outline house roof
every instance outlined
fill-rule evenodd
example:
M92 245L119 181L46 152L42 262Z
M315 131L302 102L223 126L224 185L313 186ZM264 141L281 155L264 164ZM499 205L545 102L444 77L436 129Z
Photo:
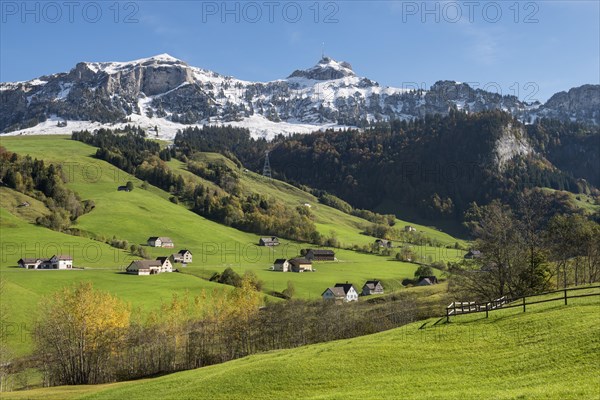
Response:
M261 239L264 242L277 242L280 240L276 237L261 237L260 241Z
M288 259L281 258L280 259L276 259L274 262L274 264L282 264L286 262L287 260Z
M184 249L180 250L177 254L185 255L183 254L188 253L191 255L192 255L191 251L190 251L186 249Z
M151 237L147 240L150 241L155 241L160 238L161 242L172 242L172 239L168 237Z
M368 282L367 280L363 287L366 286L370 289L375 289L375 287L381 282L378 280L369 280Z
M344 294L347 294L351 288L354 288L355 292L357 290L355 289L353 284L349 283L336 283L335 288L342 288L342 289L344 292Z
M72 261L73 259L73 257L69 255L55 255L50 259L55 258L61 261Z
M31 263L35 263L39 261L42 262L50 260L46 258L22 258L18 260L18 263L21 262L28 264Z
M128 268L132 266L132 265L136 267L138 269L149 269L152 267L159 267L163 264L158 260L135 260L130 264Z
M162 265L163 264L164 264L167 259L168 261L169 257L161 256L163 257L158 257L157 256L156 261L160 261Z
M315 255L333 255L335 254L333 250L319 249L306 249L306 253L311 252Z
M327 288L322 294L323 296L327 291L331 291L333 293L334 297L340 297L342 298L346 296L346 293L345 293L343 288L339 287L329 287L331 288Z
M481 257L482 255L481 251L477 250L468 250L470 251L465 254L465 257L470 257L468 256L475 257Z
M294 265L310 265L313 263L305 258L296 258L294 259L289 260L290 263Z
M433 283L430 278L429 278L425 277L427 278L422 278L418 283L418 285L432 285Z

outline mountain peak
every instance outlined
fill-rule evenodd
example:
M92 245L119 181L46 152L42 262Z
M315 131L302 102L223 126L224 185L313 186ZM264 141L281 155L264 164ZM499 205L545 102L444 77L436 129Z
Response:
M352 76L356 76L350 64L344 61L340 62L324 55L317 64L311 68L304 70L296 70L287 78L303 78L315 80L332 80Z
M152 60L158 61L177 62L182 62L182 61L172 56L167 53L163 53L154 56L147 59L145 59L149 61Z

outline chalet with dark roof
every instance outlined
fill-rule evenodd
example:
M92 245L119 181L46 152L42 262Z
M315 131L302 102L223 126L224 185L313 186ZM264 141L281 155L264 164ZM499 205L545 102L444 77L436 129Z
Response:
M44 262L46 262L50 259L42 258L22 258L17 261L19 262L18 263L19 267L26 269L38 269L38 267Z
M147 242L148 246L153 247L173 248L174 244L171 238L167 237L150 237Z
M316 261L336 261L334 250L316 249L305 249L303 252L305 258L309 260Z
M383 239L379 239L375 240L375 242L379 247L384 248L392 248L393 246L393 245L392 241Z
M382 294L384 293L384 289L382 284L381 281L377 280L369 280L363 285L362 290L362 295L364 296L376 294Z
M439 283L438 282L438 280L436 276L421 276L418 281L417 286L427 286L431 285Z
M290 262L286 259L282 258L281 259L277 259L274 261L273 268L274 271L287 272L291 270L292 266Z
M158 274L163 271L161 271L163 263L159 260L135 260L126 268L126 272L130 274L141 275L151 275Z
M155 260L160 262L160 272L171 272L173 271L173 267L169 257L157 257Z
M269 247L278 246L280 243L278 238L274 236L272 237L263 237L259 239L259 246L265 246Z
M172 262L185 264L192 263L193 258L192 254L189 250L183 249L178 252L171 255Z
M297 258L289 260L289 265L290 263L291 267L292 272L298 272L313 271L312 262L309 260L305 258Z
M477 259L482 257L484 255L478 250L470 250L464 255L464 259Z
M353 284L347 283L343 284L338 282L335 286L327 288L322 294L322 298L325 300L332 300L342 302L358 301L358 292Z

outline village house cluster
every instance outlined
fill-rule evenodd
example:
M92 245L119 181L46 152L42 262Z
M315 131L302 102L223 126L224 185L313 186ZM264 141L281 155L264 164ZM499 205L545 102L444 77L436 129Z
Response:
M351 283L348 282L344 283L337 283L332 287L327 288L321 295L324 300L339 302L347 302L358 301L359 295L359 290ZM363 286L360 295L365 296L377 294L384 294L384 289L380 280L367 280Z
M174 271L174 264L181 263L183 268L193 261L193 257L192 252L186 249L183 249L168 256L162 256L158 257L154 260L138 260L132 261L126 269L126 272L130 274L141 275L152 275ZM148 239L148 245L154 247L159 247L170 248L174 247L173 241L167 237L152 237Z
M26 269L62 270L69 269L73 269L73 260L72 256L68 255L54 255L50 258L22 258L17 261L19 267Z
M286 272L304 272L309 271L313 272L317 270L313 268L313 261L336 261L335 252L331 250L317 249L303 249L301 252L301 257L290 259L279 258L275 260L271 268L273 271ZM261 238L260 241L264 243L264 240L269 238ZM274 239L278 238L270 238Z
M141 275L153 275L168 272L174 272L174 264L181 263L183 268L193 261L193 257L192 252L186 249L183 249L168 256L162 256L158 257L154 260L133 260L126 269L126 272L130 274ZM147 241L148 246L153 247L170 248L174 248L174 243L170 237L150 237Z

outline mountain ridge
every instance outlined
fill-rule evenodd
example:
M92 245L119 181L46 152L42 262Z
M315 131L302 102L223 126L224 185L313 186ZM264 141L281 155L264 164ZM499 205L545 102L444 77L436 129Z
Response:
M190 125L225 124L249 128L253 136L271 138L280 133L305 133L326 128L359 127L375 122L395 119L408 120L432 114L447 115L452 108L470 113L498 109L509 112L522 121L527 122L543 117L577 121L593 125L600 124L600 85L585 85L555 94L545 104L524 102L511 95L503 95L473 88L467 84L454 81L438 81L427 90L416 90L383 86L369 78L357 76L349 63L324 57L312 68L294 70L287 78L264 82L246 81L193 66L166 53L127 62L81 62L69 71L44 76L24 82L0 82L0 93L3 103L0 113L0 133L39 133L63 120L105 124L133 123L149 129L160 127L160 137L172 139L176 131Z

